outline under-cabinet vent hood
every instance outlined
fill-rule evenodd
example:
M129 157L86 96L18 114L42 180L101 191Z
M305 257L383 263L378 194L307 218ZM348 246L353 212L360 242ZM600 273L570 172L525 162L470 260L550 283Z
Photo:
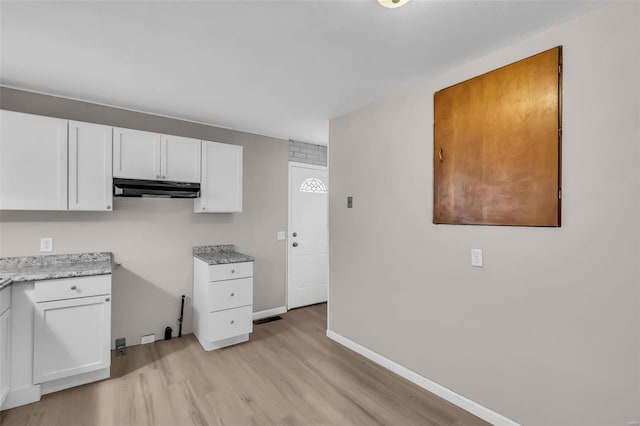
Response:
M166 198L197 198L200 194L200 183L173 182L169 181L158 181L129 179L113 178L113 195L120 197L143 197Z

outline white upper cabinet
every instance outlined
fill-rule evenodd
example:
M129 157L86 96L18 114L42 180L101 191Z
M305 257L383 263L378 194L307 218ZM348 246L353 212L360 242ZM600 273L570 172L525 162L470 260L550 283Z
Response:
M160 166L161 135L155 133L119 128L113 128L113 176L120 178L155 180L162 180Z
M200 182L201 156L201 141L194 139L176 136L161 135L161 175L163 180L181 182L191 182L196 183Z
M69 126L69 210L98 211L112 211L112 139L113 127L70 121Z
M202 141L202 164L201 197L194 201L194 211L199 213L228 212L241 212L243 197L243 146L232 145L206 141Z
M9 210L67 210L67 120L1 110L0 115L0 209Z
M114 128L114 137L113 176L120 178L185 182L200 182L200 157L201 153L200 140L175 136L171 136L128 129Z

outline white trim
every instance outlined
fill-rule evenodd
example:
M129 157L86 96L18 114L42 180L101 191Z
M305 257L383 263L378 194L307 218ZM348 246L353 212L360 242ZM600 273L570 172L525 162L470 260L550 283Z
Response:
M110 378L110 367L107 368L80 374L68 377L64 377L53 381L45 382L41 384L41 394L43 395L86 384Z
M401 365L370 350L328 329L326 332L327 337L406 379L413 383L476 416L496 426L520 426L518 423L479 404L461 395L412 371Z
M323 170L328 171L328 167L326 166L322 166L313 164L297 162L293 161L289 161L289 170L290 170L292 166L306 168L310 169Z
M287 308L285 306L281 306L281 307L274 308L256 312L253 313L253 320L257 320L274 316L285 313L287 312Z
M5 410L28 404L35 402L40 401L41 397L41 389L40 385L32 385L22 389L10 390L5 401L0 408L1 410Z

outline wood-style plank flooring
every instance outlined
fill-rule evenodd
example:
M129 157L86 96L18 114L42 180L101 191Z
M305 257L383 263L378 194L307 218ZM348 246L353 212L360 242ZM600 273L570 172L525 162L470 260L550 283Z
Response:
M410 425L487 425L483 421L326 338L326 303L291 311L284 315L282 320L255 326L249 342L213 352L204 352L193 335L129 348L125 357L112 357L112 378L44 396L40 402L4 411L0 415L1 426L142 425L186 426L191 425Z

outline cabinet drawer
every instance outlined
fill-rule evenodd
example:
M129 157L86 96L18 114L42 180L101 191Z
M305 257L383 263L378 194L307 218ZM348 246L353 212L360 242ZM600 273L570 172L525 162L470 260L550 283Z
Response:
M238 308L215 312L208 314L208 341L213 342L245 334L252 332L252 305Z
M242 263L221 264L209 266L209 281L217 281L231 279L251 277L253 276L253 262L244 262Z
M253 278L242 278L242 279L222 281L213 282L209 283L209 312L217 311L249 305L252 305L253 295Z
M4 313L10 306L11 300L11 284L0 291L0 314Z
M36 302L40 302L78 298L100 295L111 294L111 275L95 276L70 278L39 281L35 281L35 288L34 297Z

